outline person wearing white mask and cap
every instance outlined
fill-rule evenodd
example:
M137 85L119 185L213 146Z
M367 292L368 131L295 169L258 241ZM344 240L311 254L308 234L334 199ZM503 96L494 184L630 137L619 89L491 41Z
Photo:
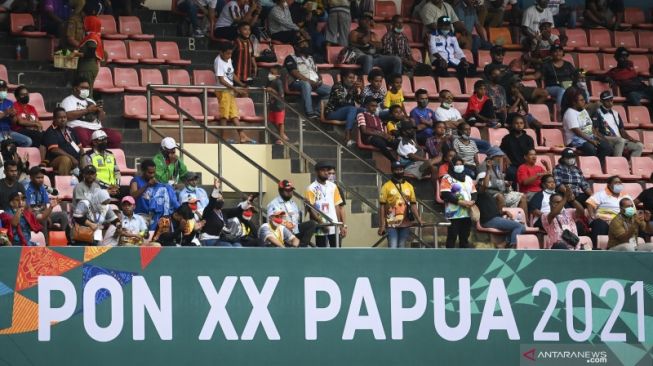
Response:
M278 209L274 209L272 210L268 209L268 222L262 225L258 232L259 239L265 246L278 247L299 247L299 240L284 224L284 216L286 215L285 211Z
M604 190L596 192L586 200L586 207L591 220L590 224L591 232L590 236L593 242L594 247L597 248L597 240L599 235L608 235L610 221L611 222L620 212L621 207L620 202L623 197L630 197L623 191L624 187L619 176L611 176L607 182L607 186Z
M555 186L563 195L567 189L571 189L577 201L584 205L586 200L594 193L589 183L585 178L581 169L577 166L576 153L574 149L566 148L563 151L558 163L553 170L553 174L555 182Z
M156 168L155 178L160 182L169 184L176 188L180 189L184 187L179 186L184 180L188 172L187 168L183 161L178 157L176 152L177 148L177 143L172 137L166 137L161 141L160 150L153 158Z

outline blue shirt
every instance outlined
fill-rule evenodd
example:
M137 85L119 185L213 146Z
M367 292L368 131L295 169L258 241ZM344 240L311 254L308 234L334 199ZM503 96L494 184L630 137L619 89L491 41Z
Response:
M424 108L416 107L410 112L410 118L415 121L416 126L423 122L421 120L431 121L432 123L436 123L435 112L427 107L428 108Z
M1 119L0 120L0 132L10 132L11 130L12 119L8 116L6 116ZM4 112L8 109L12 107L13 107L13 102L7 99L6 99L1 102L0 103L0 112Z
M178 195L178 199L180 203L187 201L188 196L194 196L198 201L198 212L202 213L207 206L208 206L209 200L207 193L204 189L200 187L196 187L195 189L190 188L187 186L179 192Z
M26 203L29 207L36 206L45 206L50 203L49 196L44 186L36 187L29 181L25 186Z

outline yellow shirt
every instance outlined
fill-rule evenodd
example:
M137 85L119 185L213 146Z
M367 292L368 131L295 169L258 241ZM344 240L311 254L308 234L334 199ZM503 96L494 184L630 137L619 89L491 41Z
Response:
M398 128L400 125L400 121L388 121L386 125L386 129L387 133L392 135L396 130L398 133Z
M390 90L388 90L385 96L383 104L386 109L393 105L403 105L404 99L403 92L400 88L396 93L394 93Z
M406 210L409 209L406 200L412 204L416 203L416 198L413 187L409 182L405 181L399 185L390 180L383 185L380 191L379 200L380 204L385 205L386 217L386 225L389 227L408 226L410 224L407 220ZM402 193L399 192L398 185L401 189Z

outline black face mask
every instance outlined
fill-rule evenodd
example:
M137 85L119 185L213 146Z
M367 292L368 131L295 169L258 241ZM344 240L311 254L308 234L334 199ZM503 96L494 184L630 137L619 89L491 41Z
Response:
M102 142L97 145L97 148L100 150L106 150L108 145L107 142Z
M21 96L16 100L21 104L28 104L30 100L29 97L29 95L24 95L26 96Z
M215 208L219 210L223 208L224 204L224 200L217 200L215 206Z
M392 179L398 182L402 182L404 179L404 173L392 173Z
M299 49L298 47L298 52L300 55L307 56L311 54L312 50L310 47L300 47Z

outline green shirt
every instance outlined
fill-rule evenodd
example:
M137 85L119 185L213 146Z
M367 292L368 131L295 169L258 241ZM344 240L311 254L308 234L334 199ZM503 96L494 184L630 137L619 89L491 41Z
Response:
M175 163L168 164L161 151L154 156L155 170L155 177L159 182L163 183L167 183L171 181L175 184L182 182L185 178L188 171L186 165L178 158Z

